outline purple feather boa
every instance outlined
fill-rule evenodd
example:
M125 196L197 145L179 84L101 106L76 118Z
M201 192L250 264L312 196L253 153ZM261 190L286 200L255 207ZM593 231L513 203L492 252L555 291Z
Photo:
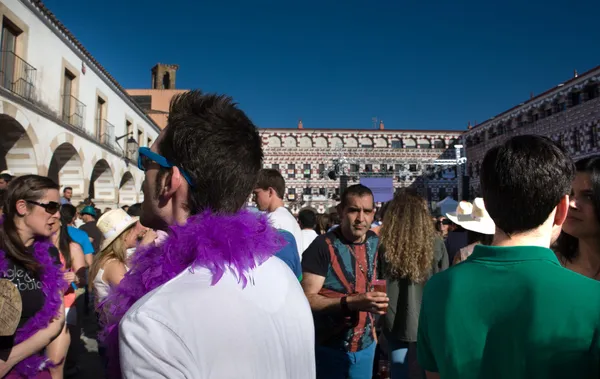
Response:
M185 225L170 227L169 237L160 247L152 246L137 250L130 265L130 270L118 285L98 307L103 327L100 337L106 346L109 357L109 378L120 378L120 370L118 356L118 325L130 307L143 296L172 279L189 267L206 267L212 272L212 285L216 284L221 278L226 270L231 270L237 277L242 286L246 286L249 280L249 271L266 261L283 247L285 242L281 235L273 228L269 226L266 216L243 210L234 215L219 215L207 212L190 217Z
M26 340L41 330L45 329L54 319L58 317L62 300L60 294L68 287L68 283L64 279L64 274L61 266L55 263L49 253L49 249L54 245L45 240L37 240L34 243L34 258L41 265L42 269L41 274L39 279L42 284L42 291L45 296L45 301L42 309L31 318L20 328L16 331L15 340L16 345ZM46 367L50 367L53 364L42 354L35 354L20 362L12 369L24 377L33 377ZM8 262L5 258L5 252L0 249L0 271L5 278L8 267ZM3 219L0 219L0 227L1 227Z

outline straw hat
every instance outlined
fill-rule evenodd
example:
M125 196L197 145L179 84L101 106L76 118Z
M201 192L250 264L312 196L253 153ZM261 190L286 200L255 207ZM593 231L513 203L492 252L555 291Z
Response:
M105 213L101 216L96 225L103 235L104 239L100 249L101 251L105 249L117 238L124 232L132 226L138 221L138 217L132 217L120 208L118 208Z
M465 201L460 202L457 207L456 212L446 213L447 218L456 224L460 225L465 229L479 233L489 235L495 235L495 224L486 210L484 203L483 198L476 198L472 203Z

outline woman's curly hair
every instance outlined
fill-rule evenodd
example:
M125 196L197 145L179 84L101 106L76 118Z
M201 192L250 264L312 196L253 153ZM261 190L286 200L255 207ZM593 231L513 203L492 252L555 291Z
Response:
M428 211L426 201L414 192L402 190L396 193L386 210L381 231L381 245L383 253L384 267L384 277L392 279L407 279L415 283L426 281L431 272L434 256L434 241L436 237L435 229Z

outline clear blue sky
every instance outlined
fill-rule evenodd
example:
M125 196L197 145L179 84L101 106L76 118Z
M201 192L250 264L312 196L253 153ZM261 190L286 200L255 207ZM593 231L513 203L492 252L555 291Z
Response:
M179 64L177 88L195 88L230 94L260 127L295 127L301 117L305 128L371 128L374 115L385 121L386 129L465 129L468 121L483 121L529 98L530 92L540 93L572 77L574 68L581 73L600 64L600 27L598 23L600 1L478 0L459 1L373 0L270 1L104 0L100 2L73 0L45 0L46 4L86 47L125 88L150 88L150 67L158 62Z

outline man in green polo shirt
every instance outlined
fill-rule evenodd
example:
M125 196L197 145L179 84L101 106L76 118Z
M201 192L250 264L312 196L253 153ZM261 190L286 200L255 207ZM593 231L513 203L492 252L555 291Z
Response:
M491 379L495 378L528 379L600 378L600 283L563 268L549 247L557 238L568 212L571 183L574 173L573 163L567 155L549 139L537 136L516 136L487 152L482 164L481 187L486 207L497 227L492 246L478 246L466 261L432 277L425 288L420 316L417 347L419 361L429 378Z

